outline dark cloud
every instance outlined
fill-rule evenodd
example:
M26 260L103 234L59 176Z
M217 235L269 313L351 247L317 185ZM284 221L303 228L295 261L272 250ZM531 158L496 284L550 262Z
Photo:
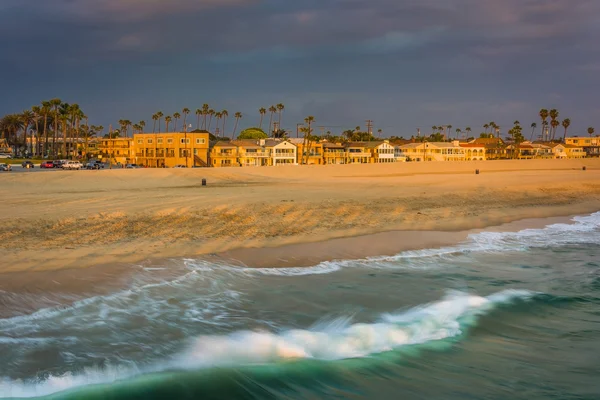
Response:
M105 125L120 118L142 119L159 109L167 112L208 102L249 114L244 123L255 123L257 107L280 101L287 103L286 116L290 128L307 113L317 116L324 124L353 126L370 117L393 133L409 133L417 126L447 123L457 126L482 124L491 120L533 120L539 107L558 107L573 120L573 132L593 123L600 49L596 38L600 36L600 2L592 0L309 0L293 2L273 0L5 0L0 3L0 73L5 81L0 113L15 111L47 97L69 97L85 106L87 112Z

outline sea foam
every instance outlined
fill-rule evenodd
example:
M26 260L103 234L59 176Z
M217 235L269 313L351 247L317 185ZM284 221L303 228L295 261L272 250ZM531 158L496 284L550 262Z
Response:
M106 384L135 377L143 374L185 369L194 370L204 368L263 364L302 359L335 360L364 357L375 354L394 350L403 346L422 344L459 336L464 330L475 323L477 316L490 311L496 306L530 298L535 294L528 291L504 291L484 297L457 292L452 292L440 301L399 312L381 315L379 320L369 323L350 323L351 317L341 324L338 320L321 323L312 329L292 329L278 332L256 331L241 331L226 335L203 336L195 338L185 350L171 359L150 367L138 368L134 366L110 366L106 368L89 368L78 374L68 373L56 376L51 375L36 381L0 380L0 398L11 397L30 397L43 396L73 388L96 384Z

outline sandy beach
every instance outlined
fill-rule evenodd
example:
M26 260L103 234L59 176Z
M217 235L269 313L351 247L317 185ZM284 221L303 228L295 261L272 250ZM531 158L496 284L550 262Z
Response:
M589 213L600 210L600 159L548 160L425 163L176 170L170 169L115 170L0 174L0 246L2 254L1 272L35 271L147 262L151 260L180 257L236 258L244 265L269 267L299 265L330 258L368 256L415 248L445 245L462 240L469 231L526 219L558 217ZM255 249L273 248L286 249L265 260ZM355 238L340 242L322 242L340 238ZM208 186L201 186L201 178L207 178ZM384 237L374 234L393 232Z

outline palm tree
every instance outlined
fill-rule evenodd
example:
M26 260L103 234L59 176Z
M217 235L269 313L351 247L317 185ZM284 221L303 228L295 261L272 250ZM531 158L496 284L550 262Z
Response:
M222 136L225 137L225 126L228 115L229 115L227 110L223 110L221 111L222 121Z
M140 129L139 128L139 133L144 133L144 129L146 125L145 120L144 122L143 120L139 122L138 125Z
M278 128L281 129L281 123L282 113L285 108L284 104L280 103L276 105L277 110L279 115L278 122Z
M210 115L212 116L211 111L212 111L207 103L204 103L202 107L202 112L203 118L202 129L204 129L209 130L207 129L206 120L207 116Z
M45 139L43 150L43 155L45 156L47 155L48 139L47 129L48 121L48 117L51 112L52 108L51 102L47 101L43 101L41 111L44 116L44 122L43 126L44 130L43 131L43 135Z
M259 108L260 120L259 126L262 131L262 126L264 114L265 116L267 111L264 107Z
M243 116L241 112L237 112L234 114L235 120L235 124L234 129L232 135L232 140L235 136L235 135L238 125L239 120L243 117Z
M465 130L467 133L468 136L469 134L469 137L472 130L470 126L467 126L465 129Z
M69 109L70 105L67 103L63 103L60 108L58 117L60 120L63 132L63 137L62 156L65 157L67 156L67 127L69 120Z
M133 133L134 134L141 131L142 127L138 124L133 124L132 128L133 130L132 134Z
M447 134L449 138L451 134L451 129L454 127L451 125L447 125Z
M197 130L201 129L200 128L200 118L203 113L201 109L196 109L195 114L197 117Z
M484 129L486 130L483 132L487 134L487 131L490 126L489 127L489 123L488 125L487 123L483 125Z
M534 121L530 126L532 129L531 138L530 136L530 141L533 141L535 130L537 127L537 125Z
M27 133L33 121L34 117L34 113L30 110L24 110L20 115L20 116L22 123L23 137L22 142L25 147L25 151L27 152Z
M552 135L552 139L550 140L554 140L555 137L556 129L560 124L557 119L559 115L559 112L555 109L551 109L549 113L549 115L551 119L551 125L553 129L551 135Z
M315 120L314 116L307 116L304 121L308 125L305 129L303 143L303 164L307 164L308 162L309 151L308 147L311 141L310 142L310 137L312 132L311 125Z
M169 125L172 120L172 117L170 116L166 116L165 119L166 129L166 133L169 133Z
M183 126L184 124L184 131L187 131L187 116L190 112L190 109L187 108L183 108L182 113L184 117Z
M383 131L382 129L378 129L377 131L378 133L378 137L381 138L381 135Z
M54 126L53 137L53 155L56 156L57 154L56 147L56 143L58 132L59 110L60 105L61 106L62 102L60 99L56 98L49 101L50 105L53 109Z
M156 113L152 115L153 125L153 133L156 133L156 122L157 122L159 118L157 114Z
M40 134L39 131L39 122L41 118L41 107L37 106L32 106L31 110L34 116L35 128L36 142L35 151L33 151L33 133L31 136L31 141L32 152L35 156L39 155Z
M539 111L539 115L542 122L542 140L544 140L544 127L547 125L546 121L548 117L549 113L547 109L542 109Z
M210 129L212 122L213 117L216 117L216 113L214 109L209 109L207 112L207 114L209 117L208 129L206 130L210 131Z
M552 133L552 139L550 140L554 141L555 135L556 130L559 125L560 127L560 123L557 119L553 119L552 121L551 119Z
M567 118L562 121L562 125L564 129L563 143L566 141L567 131L571 123L570 119L568 118Z
M177 132L178 121L181 116L182 115L177 112L176 111L173 115L174 123L174 132Z
M456 135L457 139L460 139L460 134L461 136L462 130L460 128L456 128Z
M219 123L222 116L221 112L214 112L213 110L214 116L214 117L216 120L216 126L215 132L218 131ZM210 127L212 120L212 115L211 113L211 118L209 121L209 127Z
M277 113L277 109L274 105L270 106L268 110L270 113L269 131L269 134L273 133L272 132L272 123L273 115L276 111Z
M161 120L164 115L162 111L160 111L156 113L156 115L158 119L158 131L160 134L161 130Z
M595 130L593 127L588 127L587 129L587 133L588 133L591 138L593 134L594 134Z

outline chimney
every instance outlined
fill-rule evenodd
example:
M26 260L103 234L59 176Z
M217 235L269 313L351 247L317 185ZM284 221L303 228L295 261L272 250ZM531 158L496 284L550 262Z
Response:
M265 139L260 139L259 141L259 145L262 146L266 145L265 144Z

